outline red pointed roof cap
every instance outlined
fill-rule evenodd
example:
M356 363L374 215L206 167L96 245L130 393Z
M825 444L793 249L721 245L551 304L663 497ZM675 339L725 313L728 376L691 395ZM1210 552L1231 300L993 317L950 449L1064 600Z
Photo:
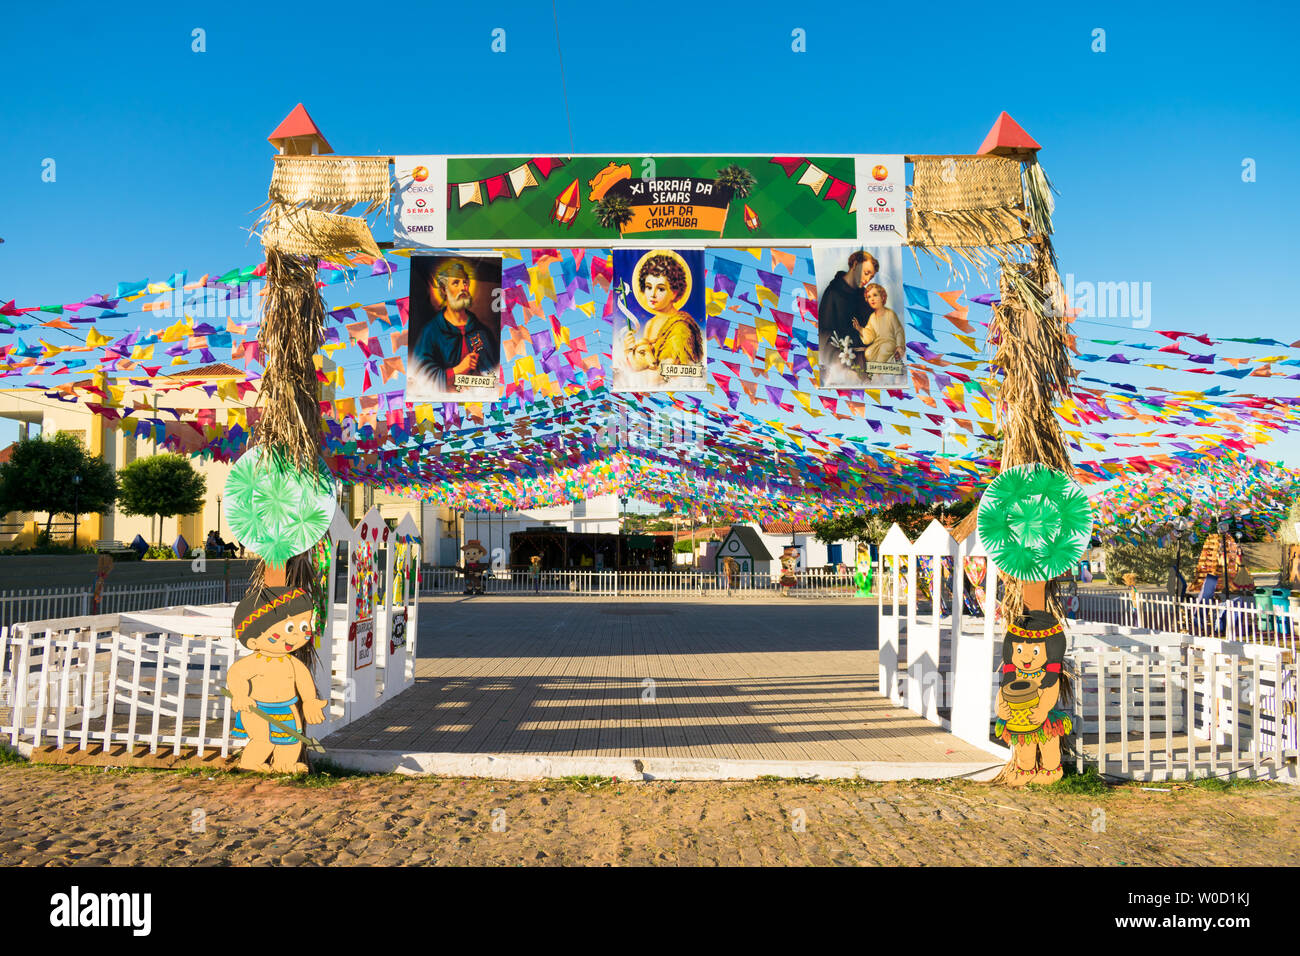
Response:
M1017 155L1042 149L1040 145L1018 124L1003 110L976 153L981 154L1006 155Z
M279 148L281 140L297 137L308 136L314 136L319 138L321 146L320 152L332 152L332 149L302 103L298 103L294 108L268 137L268 141Z

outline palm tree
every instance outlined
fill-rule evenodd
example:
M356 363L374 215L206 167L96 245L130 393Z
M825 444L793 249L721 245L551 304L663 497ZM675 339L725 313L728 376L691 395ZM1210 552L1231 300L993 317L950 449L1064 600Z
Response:
M733 195L742 199L746 198L756 184L756 179L747 169L733 163L718 170L717 180L721 186L730 188Z
M607 196L596 203L595 212L597 219L602 227L616 229L621 232L623 228L634 216L628 199L622 196Z

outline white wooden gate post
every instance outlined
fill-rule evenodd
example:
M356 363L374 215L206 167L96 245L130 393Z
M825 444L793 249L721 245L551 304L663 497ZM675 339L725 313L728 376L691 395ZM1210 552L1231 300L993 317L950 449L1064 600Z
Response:
M933 722L938 723L941 673L940 659L942 620L942 558L956 555L956 544L945 528L936 520L932 521L912 548L914 567L922 555L931 561L931 613L925 622L918 622L916 616L919 597L919 567L915 573L909 595L909 611L906 704L909 709Z
M899 599L900 558L911 555L912 546L904 531L895 523L881 542L879 550L881 596L879 604L878 639L879 693L900 706L902 702L902 690L899 679L900 665L903 659ZM886 615L884 604L885 574L887 562L889 577L890 613Z
M383 523L377 507L372 507L356 527L349 540L346 645L346 679L347 683L346 722L350 722L369 712L376 704L377 681L376 646L379 638L376 605L377 601L378 573L376 563L380 531Z
M951 719L951 732L960 739L993 753L1002 754L1007 749L990 742L990 725L993 718L993 686L997 676L996 664L998 660L996 627L998 571L975 530L960 544L956 564L964 566L964 558L982 558L985 562L986 597L984 603L983 627L967 634L954 627Z

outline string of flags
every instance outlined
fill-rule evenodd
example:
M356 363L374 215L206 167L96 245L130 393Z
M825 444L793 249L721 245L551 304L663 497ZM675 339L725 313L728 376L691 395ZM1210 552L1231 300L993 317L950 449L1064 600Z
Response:
M953 498L975 493L996 464L970 445L997 436L997 409L982 341L987 326L971 310L993 299L905 285L910 389L817 390L816 285L805 253L779 249L719 250L706 261L710 392L653 396L610 392L608 384L613 269L608 250L504 250L502 348L506 395L497 405L409 405L403 395L408 304L404 296L331 308L319 366L325 455L339 477L477 506L541 506L613 482L661 504L702 495L737 514L819 516L844 507L912 498ZM120 282L112 293L58 306L0 307L10 341L0 346L0 375L36 385L44 378L83 377L45 388L45 398L82 403L112 426L192 454L228 460L240 454L259 415L249 403L260 379L256 315L203 322L186 314L157 329L109 330L134 315L171 315L158 301L184 310L212 301L249 303L264 267L256 264L188 283L184 272L159 282ZM1086 373L1057 412L1078 455L1077 477L1093 484L1126 475L1173 474L1203 461L1213 448L1246 452L1300 423L1300 400L1237 393L1218 385L1209 389L1143 387ZM1076 337L1071 343L1083 373L1137 364L1165 375L1261 373L1260 378L1297 377L1299 343L1162 330L1157 344ZM384 258L357 256L348 265L321 269L321 288L403 271L402 254ZM692 422L692 438L638 443L640 435L663 434L658 417ZM175 398L175 407L127 407L132 384ZM241 374L215 381L185 371L195 363L243 363ZM965 454L934 453L908 444L925 433L964 447ZM183 393L192 388L227 401L221 409L185 408ZM838 434L813 425L821 417L850 423L864 435ZM1219 354L1230 343L1278 353L1240 359ZM764 404L806 421L763 418ZM1093 459L1125 447L1144 451Z

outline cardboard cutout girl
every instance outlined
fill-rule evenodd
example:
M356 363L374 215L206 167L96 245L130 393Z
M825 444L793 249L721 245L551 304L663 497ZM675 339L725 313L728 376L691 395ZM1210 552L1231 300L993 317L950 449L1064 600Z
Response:
M315 610L313 598L302 588L263 588L249 593L236 607L233 636L253 652L231 664L227 676L227 688L237 715L231 738L248 740L240 759L240 769L267 772L299 773L308 769L302 758L303 742L286 731L303 734L303 723L321 724L327 701L318 699L310 670L291 653L311 642ZM253 707L270 717L274 723L255 713Z
M1072 720L1063 708L1069 706L1071 698L1070 680L1062 668L1066 644L1063 626L1051 613L1031 610L1009 626L1003 645L1002 683L999 692L994 733L1013 748L1013 759L1004 772L1004 779L1012 786L1055 783L1063 776L1061 749L1063 738L1072 731Z
M872 588L873 566L869 544L859 543L857 550L857 558L854 576L854 581L857 591L857 595L861 597L869 597Z

